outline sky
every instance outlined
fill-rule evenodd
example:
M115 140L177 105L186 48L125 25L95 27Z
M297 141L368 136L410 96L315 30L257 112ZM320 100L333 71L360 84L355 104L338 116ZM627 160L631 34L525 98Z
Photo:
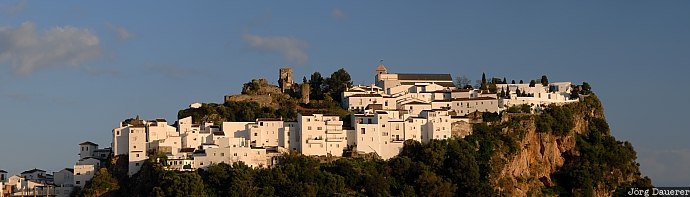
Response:
M256 78L265 78L276 84L279 67L293 67L296 81L317 71L326 76L340 68L345 68L351 75L355 84L373 84L374 71L380 59L392 73L446 73L478 80L483 72L489 76L528 81L547 74L550 81L588 82L604 104L606 117L616 139L633 142L643 175L651 177L656 186L687 186L690 181L690 135L687 128L690 92L686 84L690 66L690 1L673 0L661 1L616 0L612 1L439 1L432 2L385 1L112 1L0 1L0 141L0 168L16 174L36 167L52 172L74 165L78 158L78 144L88 140L107 148L111 141L111 131L120 121L138 115L145 119L164 118L174 122L179 111L194 102L222 102L223 95L240 93L242 84Z

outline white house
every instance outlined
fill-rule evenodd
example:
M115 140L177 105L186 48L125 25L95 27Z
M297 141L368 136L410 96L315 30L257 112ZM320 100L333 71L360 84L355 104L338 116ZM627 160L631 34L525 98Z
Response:
M342 127L343 123L338 116L332 116L320 114L298 114L298 124L300 127L298 131L300 134L298 139L300 144L299 150L303 155L326 156L328 155L339 156L343 155L343 150L347 148L347 143L346 134Z

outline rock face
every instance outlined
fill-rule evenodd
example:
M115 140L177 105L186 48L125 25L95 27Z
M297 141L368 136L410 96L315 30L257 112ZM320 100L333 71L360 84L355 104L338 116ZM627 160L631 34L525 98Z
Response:
M472 127L470 123L463 121L458 121L460 122L456 122L452 123L451 128L451 135L454 137L458 137L463 138L468 135L472 134Z
M502 123L509 121L517 122L517 125L507 127L502 130L505 135L522 135L521 140L517 141L519 147L516 153L508 155L494 155L504 162L496 166L490 176L490 182L501 194L509 196L536 196L545 195L542 191L543 188L554 186L555 182L551 178L553 173L563 167L566 160L565 154L575 155L579 155L577 148L577 138L578 134L586 134L589 130L589 119L594 118L599 118L604 119L604 114L599 102L595 97L596 103L599 107L595 109L586 107L576 108L573 112L574 126L566 135L558 135L551 132L540 132L537 125L539 120L537 115L521 114L504 114L502 118ZM617 174L619 183L625 183L633 181L637 175L631 174ZM594 196L612 196L612 191L608 191L602 188L594 188Z

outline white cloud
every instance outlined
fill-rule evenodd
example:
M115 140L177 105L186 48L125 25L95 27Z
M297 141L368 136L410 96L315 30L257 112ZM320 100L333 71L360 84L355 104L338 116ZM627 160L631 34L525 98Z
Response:
M332 17L336 19L341 20L347 19L347 14L342 11L341 9L336 8L332 10L331 15Z
M0 5L0 12L2 12L4 14L11 15L13 16L18 14L22 12L26 9L26 0L21 0L16 3L17 4L7 5Z
M109 23L107 23L108 29L110 29L117 37L120 41L126 41L130 39L134 36L129 30L121 26L114 25Z
M17 73L23 75L29 74L37 70L52 67L62 67L69 66L78 67L87 61L95 59L101 56L101 44L98 36L89 30L70 26L55 27L43 32L37 32L35 24L31 22L24 22L18 28L6 27L0 27L0 64L11 65L12 69Z
M262 36L254 35L248 33L243 35L243 39L247 44L249 49L260 52L267 53L278 53L282 55L285 62L300 65L306 64L309 58L306 50L308 47L308 43L300 39L292 37L278 36L273 37L265 36L267 37Z

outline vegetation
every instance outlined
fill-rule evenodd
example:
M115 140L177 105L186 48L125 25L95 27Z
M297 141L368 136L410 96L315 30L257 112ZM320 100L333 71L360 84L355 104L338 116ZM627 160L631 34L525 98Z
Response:
M180 110L178 113L178 118L183 118L191 116L196 123L209 121L212 122L235 121L241 122L242 121L254 121L258 118L282 118L286 120L295 120L297 116L297 103L293 100L286 99L280 102L280 107L276 109L269 107L260 107L257 102L249 101L230 101L223 104L207 103L203 104L200 108L191 108Z
M641 178L638 165L635 161L636 154L630 143L617 141L610 133L608 125L603 118L603 109L595 94L590 94L579 102L560 106L550 105L541 114L527 115L512 115L508 113L531 113L531 105L521 105L508 108L507 113L482 113L483 123L472 124L473 133L463 139L432 140L425 144L410 140L406 141L400 155L386 161L371 159L343 157L327 163L295 152L279 157L279 164L271 168L250 168L242 163L213 165L204 170L188 172L165 171L157 161L165 161L165 155L153 154L144 164L140 172L131 177L126 176L127 161L116 158L112 161L113 165L99 171L83 190L76 192L79 196L306 196L500 196L498 188L506 188L493 180L500 179L500 172L511 159L522 149L522 141L529 126L534 126L540 134L552 134L558 138L573 136L576 141L574 149L564 153L565 164L551 175L554 184L544 188L539 192L567 196L589 196L598 191L621 191L626 186L652 186L648 177ZM260 117L293 117L300 105L287 106L285 111L262 107L253 102L229 102L222 104L204 104L201 108L181 110L178 116L208 117L211 113L224 121L251 121ZM312 109L340 109L334 100L317 101L303 106ZM587 131L574 132L576 121L585 121ZM326 90L325 99L331 97ZM344 109L342 115L350 115Z

